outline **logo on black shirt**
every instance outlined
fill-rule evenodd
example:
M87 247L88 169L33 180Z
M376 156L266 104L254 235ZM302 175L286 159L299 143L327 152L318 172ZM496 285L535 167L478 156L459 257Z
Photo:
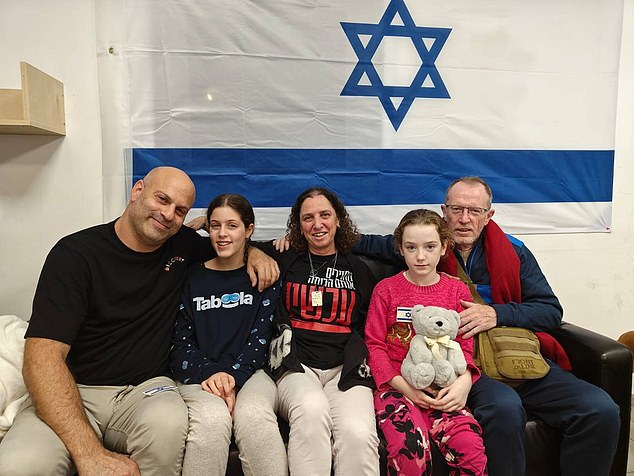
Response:
M186 260L185 259L179 256L174 256L167 262L164 268L165 271L170 271L171 267L176 263L184 262Z

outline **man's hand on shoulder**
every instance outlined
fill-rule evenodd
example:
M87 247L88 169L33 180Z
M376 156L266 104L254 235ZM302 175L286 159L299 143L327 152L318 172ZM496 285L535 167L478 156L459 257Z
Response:
M494 308L488 305L475 303L468 301L461 300L460 302L464 309L460 314L460 324L459 333L464 338L470 338L481 332L491 329L497 325L497 314Z
M278 281L280 274L279 268L276 261L265 253L258 249L250 245L248 252L247 271L253 287L257 286L260 292Z

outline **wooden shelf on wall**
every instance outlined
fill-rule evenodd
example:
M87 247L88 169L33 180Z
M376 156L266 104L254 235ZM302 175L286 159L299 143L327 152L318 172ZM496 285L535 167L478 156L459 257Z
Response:
M66 135L65 120L63 83L25 62L20 62L22 89L0 89L0 133L8 134Z

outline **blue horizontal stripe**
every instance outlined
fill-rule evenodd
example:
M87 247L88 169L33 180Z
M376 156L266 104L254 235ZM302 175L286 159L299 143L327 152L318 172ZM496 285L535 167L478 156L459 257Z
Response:
M186 148L133 148L133 173L135 181L156 166L169 165L181 168L191 176L197 187L196 208L206 207L212 196L227 192L244 194L255 207L290 206L300 192L311 186L325 186L337 192L346 205L435 204L443 202L447 185L455 178L467 175L479 175L491 185L496 203L555 202L610 202L612 198L614 150L468 150L446 149L267 149L221 148L196 149Z

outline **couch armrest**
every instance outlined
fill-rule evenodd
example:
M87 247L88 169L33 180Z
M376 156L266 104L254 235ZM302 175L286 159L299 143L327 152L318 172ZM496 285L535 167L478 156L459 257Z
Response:
M621 402L631 406L631 383L632 355L628 348L616 341L608 337L568 322L563 322L559 328L551 333L565 349L572 365L574 374L578 377L594 384L604 389L618 402L616 397L625 398Z
M600 387L606 391L620 408L621 425L617 450L611 471L611 476L626 475L629 440L632 397L632 354L628 348L616 341L608 337L568 322L563 322L559 329L550 332L564 348L571 362L574 374L578 377Z

